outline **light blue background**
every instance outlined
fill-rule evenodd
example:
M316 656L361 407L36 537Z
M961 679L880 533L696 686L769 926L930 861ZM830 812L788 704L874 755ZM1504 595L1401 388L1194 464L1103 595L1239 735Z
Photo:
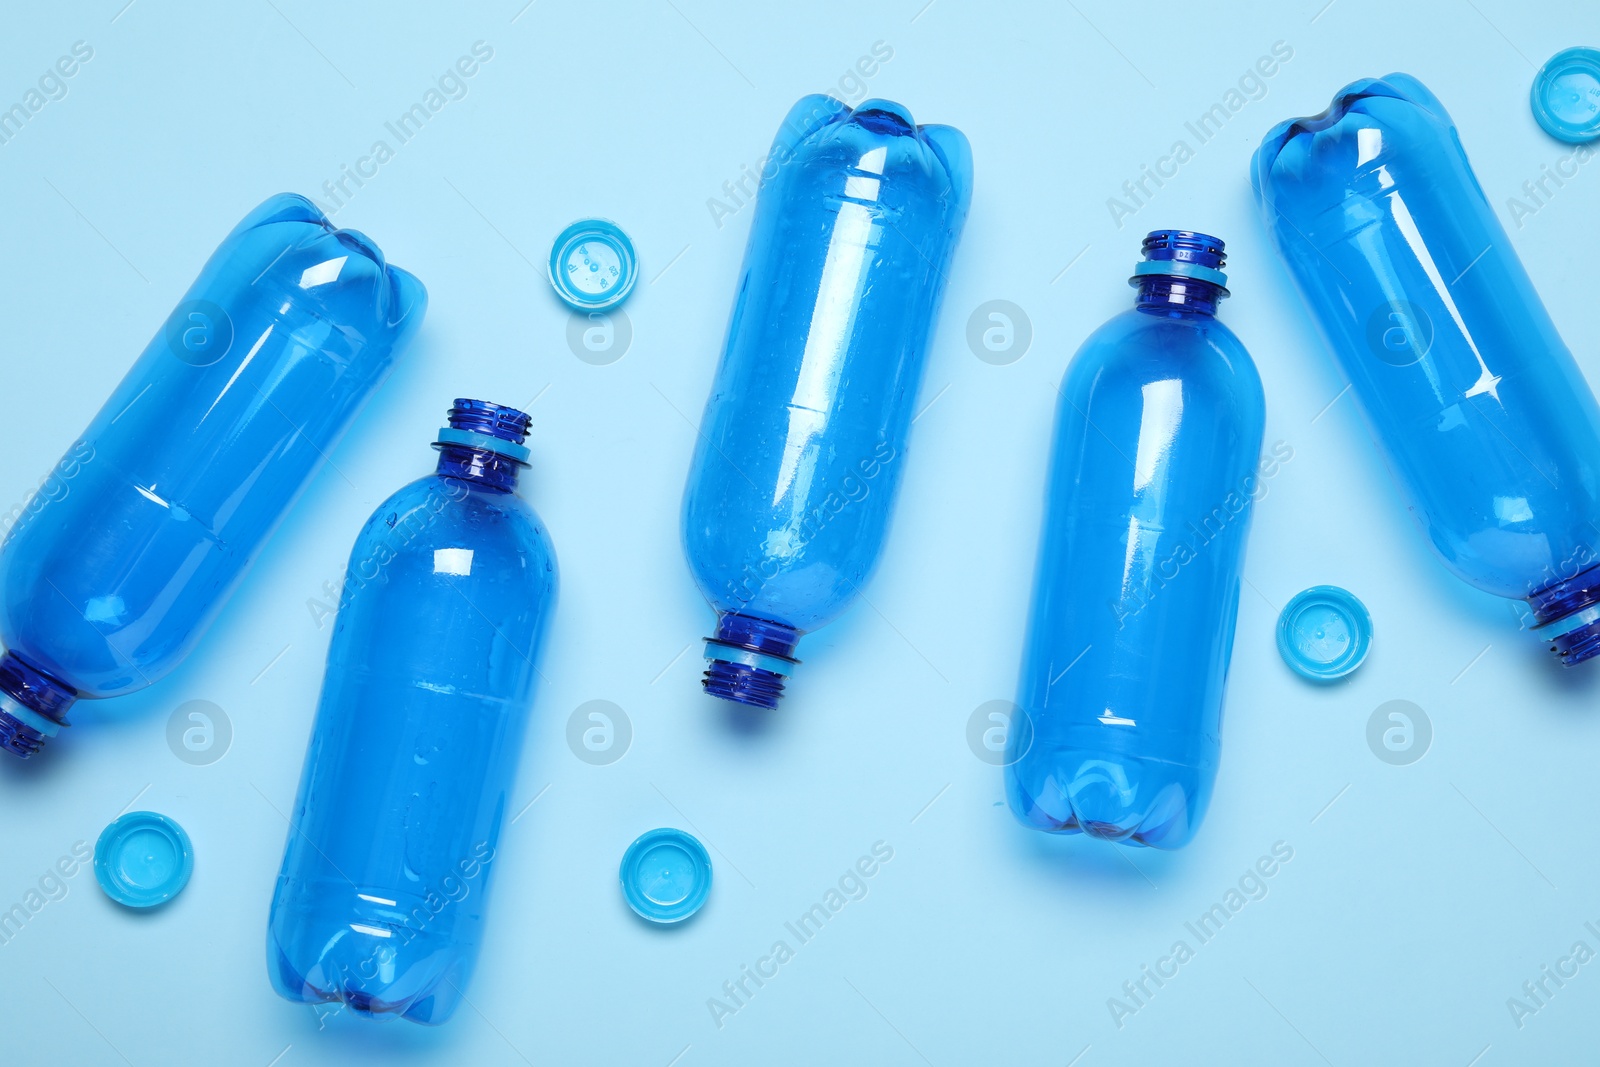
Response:
M150 691L74 712L75 727L34 762L0 766L0 910L130 803L174 815L194 837L195 877L176 903L148 915L118 910L83 871L0 950L6 1064L667 1063L1517 1063L1593 1056L1600 962L1589 963L1519 1029L1505 1003L1600 922L1595 839L1600 667L1561 674L1504 603L1471 591L1430 557L1273 253L1249 197L1247 159L1273 121L1321 110L1341 84L1399 68L1418 75L1449 105L1487 192L1590 381L1600 380L1591 244L1600 218L1600 162L1591 161L1518 229L1505 201L1570 150L1540 133L1526 104L1533 67L1562 46L1600 43L1600 14L1590 2L1324 0L1226 5L811 3L780 11L722 0L338 7L301 0L211 5L106 2L13 7L0 40L0 105L8 106L79 39L95 56L0 152L3 502L21 502L100 405L232 224L271 192L320 192L479 39L495 56L337 215L426 281L433 301L419 340L284 525L196 656ZM329 1019L273 996L264 973L264 924L330 635L311 614L371 508L434 461L428 443L452 396L532 404L534 467L524 482L561 555L563 588L513 808L528 808L503 837L488 945L460 1016L440 1030ZM1125 281L1147 228L1197 228L1228 240L1233 294L1221 313L1257 357L1269 401L1267 440L1294 448L1256 516L1228 698L1223 767L1207 825L1187 851L1157 855L1022 831L1003 807L999 770L974 757L965 734L975 708L1013 695L1056 383L1085 334L1130 302ZM831 89L880 40L894 50L867 86L971 137L977 190L931 354L897 520L868 601L801 646L805 663L765 733L739 734L698 687L699 641L712 621L680 558L678 500L742 258L749 208L715 225L706 201L763 156L779 118L800 94ZM645 275L629 302L632 348L606 367L575 359L542 266L554 234L587 213L618 219L636 239ZM1272 639L1277 607L1320 581L1347 585L1368 603L1377 627L1372 658L1346 685L1312 689L1279 663ZM663 823L696 830L711 847L718 878L706 911L682 930L648 929L625 910L615 866L633 836ZM880 839L895 858L719 1030L706 1005L810 906ZM1120 230L1105 202L1178 140L1278 40L1294 57ZM1415 701L1433 722L1432 750L1410 767L1381 763L1365 741L1368 716L1391 698ZM968 315L991 298L1015 301L1032 319L1032 349L1006 367L980 362L965 340ZM595 698L626 709L635 737L620 762L592 767L567 748L568 715ZM235 736L219 763L191 767L168 750L167 717L195 698L224 708ZM1185 930L1280 840L1294 856L1209 944ZM1182 938L1196 955L1119 1029L1106 1002Z

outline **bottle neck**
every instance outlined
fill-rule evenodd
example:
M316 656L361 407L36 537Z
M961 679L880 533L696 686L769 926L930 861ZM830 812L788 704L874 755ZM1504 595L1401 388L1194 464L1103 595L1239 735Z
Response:
M35 753L66 724L66 713L78 696L76 691L34 668L14 652L6 651L0 658L0 749L25 759Z
M521 464L513 460L488 450L452 443L438 443L439 458L436 470L440 476L464 480L493 491L510 493L515 491Z
M1220 286L1198 279L1164 275L1145 275L1140 279L1135 306L1140 312L1161 316L1184 318L1214 318L1224 291Z

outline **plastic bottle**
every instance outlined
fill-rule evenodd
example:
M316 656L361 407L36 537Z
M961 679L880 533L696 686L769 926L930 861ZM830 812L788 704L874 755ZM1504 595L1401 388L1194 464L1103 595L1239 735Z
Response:
M338 230L305 198L282 193L254 209L222 242L185 296L99 413L19 513L0 553L0 637L7 650L0 660L0 748L28 757L65 725L68 708L78 697L110 697L146 687L175 667L198 641L284 514L324 462L361 406L382 381L423 318L427 294L416 277L387 265L376 245L358 231Z
M723 356L704 414L683 505L683 537L694 580L720 616L715 635L707 641L705 691L729 701L775 708L800 638L844 611L876 565L903 465L907 435L946 272L971 199L971 152L965 137L951 126L916 126L904 106L870 99L850 111L828 96L801 98L783 122L766 162Z
M267 961L275 990L288 999L312 1004L342 1002L366 1017L403 1017L423 1024L443 1024L458 1007L481 945L487 892L534 690L540 646L555 600L557 579L554 553L536 514L516 493L518 468L526 467L528 415L489 403L458 398L438 439L438 471L402 488L373 512L352 549L329 653L326 675L271 911Z
M1280 123L1254 154L1253 183L1268 228L1339 361L1411 509L1446 566L1484 592L1528 602L1535 630L1569 666L1600 650L1600 407L1543 306L1468 163L1451 118L1431 92L1409 75L1394 74L1347 85L1321 115Z
M1223 242L1188 230L1151 232L1132 282L1138 289L1136 308L1120 313L1089 336L1071 362L1062 383L1032 607L1015 716L1007 738L1006 787L1012 812L1028 827L1172 849L1191 840L1208 806L1218 764L1223 696L1235 629L1243 556L1252 509L1278 459L1258 459L1264 430L1264 402L1258 373L1242 344L1214 315L1226 285Z

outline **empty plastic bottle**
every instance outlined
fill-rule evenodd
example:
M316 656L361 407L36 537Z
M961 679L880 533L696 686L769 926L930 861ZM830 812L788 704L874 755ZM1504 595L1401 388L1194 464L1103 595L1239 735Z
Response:
M1448 568L1480 590L1528 602L1536 630L1569 665L1600 651L1600 407L1543 306L1468 163L1452 120L1436 97L1410 75L1393 74L1345 86L1325 113L1276 125L1254 155L1253 182L1268 228L1340 363L1413 513Z
M1253 506L1279 459L1258 459L1264 430L1264 402L1259 376L1243 345L1215 316L1226 285L1223 241L1188 231L1151 232L1133 278L1138 302L1091 334L1069 364L1061 389L1034 592L1016 714L1007 738L1006 787L1013 814L1030 827L1172 849L1190 841L1208 805L1218 764L1223 696L1235 629L1244 549Z
M801 98L783 122L765 166L723 357L704 414L683 507L683 538L696 583L720 616L715 636L707 641L705 691L730 701L775 708L801 636L842 613L876 565L903 464L908 430L946 272L971 200L971 154L965 136L950 126L916 126L904 106L874 98L850 110L826 95Z
M284 514L324 462L361 406L382 381L423 318L427 294L417 278L387 264L377 246L357 231L338 230L304 197L282 193L257 207L229 234L121 384L17 517L0 552L0 637L7 650L0 660L0 748L27 757L65 725L68 708L78 697L110 697L146 687L175 667L198 641Z
M439 437L437 471L402 488L373 512L352 549L328 656L327 670L268 925L268 964L274 987L287 999L308 1003L342 1002L365 1016L441 1024L457 1009L481 945L487 892L535 686L539 651L556 596L556 561L540 520L515 491L519 468L526 467L528 415L496 404L458 398Z

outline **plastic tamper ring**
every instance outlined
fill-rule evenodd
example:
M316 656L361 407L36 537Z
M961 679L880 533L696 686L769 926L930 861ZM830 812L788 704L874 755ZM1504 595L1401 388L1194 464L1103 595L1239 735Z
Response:
M148 908L165 902L176 896L188 882L193 869L193 853L189 837L177 822L162 814L146 811L125 813L106 827L97 840L94 852L94 872L99 885L112 900L129 907Z
M705 847L693 836L676 828L659 828L643 834L630 845L623 856L619 874L625 896L630 907L643 918L659 924L673 924L687 919L698 911L707 899L712 879L711 863Z
M1289 667L1304 678L1320 682L1334 681L1346 677L1357 669L1367 656L1372 640L1372 623L1369 613L1361 601L1348 591L1337 586L1323 585L1306 589L1292 598L1280 614L1277 627L1277 644L1280 654Z

